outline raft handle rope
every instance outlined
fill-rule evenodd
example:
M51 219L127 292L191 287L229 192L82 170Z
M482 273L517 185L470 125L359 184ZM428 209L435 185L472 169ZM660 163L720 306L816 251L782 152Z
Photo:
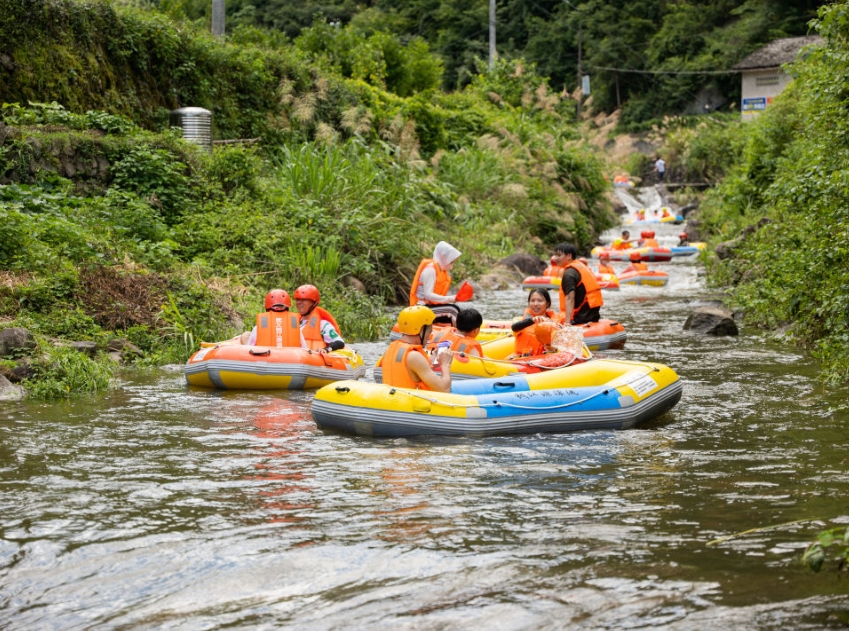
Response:
M524 406L508 403L502 403L495 400L491 403L465 404L452 403L433 398L418 393L421 391L413 391L405 389L400 391L410 396L419 398L427 401L433 404L439 404L451 408L472 408L507 407L515 409L544 410L566 408L581 404L601 395L606 395L611 391L612 387L606 387L579 400L561 404L549 406ZM623 362L626 363L632 363L649 369L648 371L637 376L633 379L617 385L616 387L628 386L653 372L660 372L658 367L638 362ZM389 394L395 394L396 389L392 388ZM501 385L508 385L502 382Z
M262 351L255 351L252 347L249 351L249 355L250 354L254 356L266 356L271 354L271 349L266 349Z

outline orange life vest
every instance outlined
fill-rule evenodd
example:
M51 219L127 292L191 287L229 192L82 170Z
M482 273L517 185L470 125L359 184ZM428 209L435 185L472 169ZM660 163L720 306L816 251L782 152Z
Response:
M319 350L324 349L327 345L321 333L321 320L326 320L331 323L334 328L341 337L341 332L339 327L332 315L321 307L315 306L308 316L308 320L301 330L308 348L312 350Z
M417 290L420 284L420 278L421 274L427 266L432 265L436 272L436 279L433 290L433 293L440 295L448 295L451 283L451 277L449 273L441 268L433 259L423 259L420 263L413 280L410 292L410 306L418 305ZM432 303L425 300L426 304L442 304L440 303Z
M554 311L550 309L545 311L544 315L550 319L555 319L556 315ZM531 318L536 316L531 312L530 308L526 308L524 312L525 318ZM564 270L565 272L565 267Z
M539 342L535 335L536 325L532 325L520 331L515 334L514 351L516 355L525 357L544 354L545 350L545 346Z
M435 328L427 345L428 350L434 350L439 342L447 341L451 343L450 350L458 352L468 353L473 350L477 351L478 356L483 356L482 348L479 342L474 338L462 335L456 328L448 327L441 327L438 329Z
M562 277L564 272L566 268L560 266L552 265L544 269L543 276L554 277Z
M586 303L591 308L599 307L603 305L603 300L601 290L598 282L594 274L589 268L578 261L573 261L568 265L578 271L580 275L580 280L578 285L583 285L585 289L585 294L583 302L575 305L572 314L566 314L563 312L566 303L565 298L565 293L561 285L560 293L561 315L564 322L571 321Z
M256 345L282 348L283 347L301 347L301 337L298 314L294 312L278 312L270 311L257 314L256 319L257 334Z
M656 239L654 238L648 238L643 241L642 247L647 247L658 248L660 247Z
M626 250L632 248L630 240L628 241L624 241L621 239L616 239L612 245L612 249L621 250Z
M407 358L410 353L417 352L428 358L421 345L411 344L402 340L396 340L391 342L381 361L382 373L382 383L395 387L428 390L427 384L420 381L414 381L407 365Z
M598 266L598 274L615 274L615 270L611 265L605 264L600 262Z

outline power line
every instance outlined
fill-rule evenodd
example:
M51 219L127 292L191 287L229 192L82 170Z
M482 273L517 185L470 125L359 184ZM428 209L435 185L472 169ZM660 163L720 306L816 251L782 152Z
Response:
M588 68L599 70L607 70L619 72L630 73L654 75L709 75L736 74L740 72L736 70L697 71L667 71L659 70L657 71L610 67L593 65L587 65Z

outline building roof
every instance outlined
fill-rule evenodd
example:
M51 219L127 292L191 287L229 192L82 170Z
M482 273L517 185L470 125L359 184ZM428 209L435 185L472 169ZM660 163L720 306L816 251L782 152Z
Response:
M739 71L760 69L777 68L784 64L793 62L802 48L809 45L818 45L823 43L823 39L819 35L807 36L777 39L752 53L731 68Z

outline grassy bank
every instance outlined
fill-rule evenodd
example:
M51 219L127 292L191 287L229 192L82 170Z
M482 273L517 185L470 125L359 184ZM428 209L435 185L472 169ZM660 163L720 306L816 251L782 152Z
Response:
M91 360L103 365L109 340L125 339L142 351L144 364L182 362L201 340L223 339L249 327L267 289L314 283L350 340L377 339L388 327L384 307L403 299L418 261L444 238L464 252L454 275L473 278L504 256L520 250L545 255L550 245L566 238L586 247L611 223L601 162L581 144L568 107L548 90L546 80L519 62L503 62L458 94L438 92L440 63L419 40L402 45L395 37L338 32L319 25L294 43L248 27L219 40L191 23L177 23L159 14L67 0L45 0L35 4L11 0L0 33L7 56L0 66L0 99L4 100L0 142L0 312L3 327L26 327L36 335L42 360L63 340L93 339L104 351ZM259 139L255 142L220 145L207 154L168 129L168 111L188 104L212 111L216 139ZM33 380L47 372L33 369Z

